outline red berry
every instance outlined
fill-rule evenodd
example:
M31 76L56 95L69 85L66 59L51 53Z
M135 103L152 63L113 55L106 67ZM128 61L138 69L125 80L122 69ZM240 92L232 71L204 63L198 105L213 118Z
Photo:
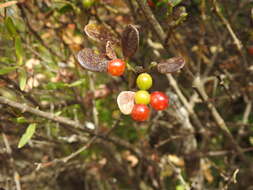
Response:
M157 91L152 93L151 94L151 99L150 103L152 107L156 110L163 110L167 108L169 104L169 99L167 95L166 95L162 92Z
M248 53L249 55L253 55L253 46L249 46L248 49Z
M141 104L135 104L131 114L131 116L134 120L139 121L144 121L148 119L149 117L150 110L147 105Z
M115 60L111 60L108 64L108 68L107 66L108 73L109 73L113 76L121 76L124 72L126 65L126 64L123 60L119 59L113 59Z
M149 6L151 7L155 7L155 2L154 4L153 0L149 0L147 1Z

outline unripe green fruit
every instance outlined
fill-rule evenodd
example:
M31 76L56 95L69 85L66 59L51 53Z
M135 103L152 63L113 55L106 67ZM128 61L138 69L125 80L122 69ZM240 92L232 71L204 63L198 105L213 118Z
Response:
M137 91L135 94L135 98L134 96L135 100L135 103L138 104L149 104L150 102L150 95L147 91L141 90Z
M83 7L87 9L92 8L90 7L94 4L94 0L82 0Z
M147 73L143 73L138 76L136 81L138 88L142 90L146 90L150 88L151 87L153 82L152 83L152 79L151 75L150 75Z

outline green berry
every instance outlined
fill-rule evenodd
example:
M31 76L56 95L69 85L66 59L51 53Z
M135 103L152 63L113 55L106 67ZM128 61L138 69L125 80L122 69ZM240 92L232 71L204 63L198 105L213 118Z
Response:
M94 0L82 0L83 7L86 9L87 9L91 8L94 3Z
M136 82L139 89L144 90L145 90L149 89L152 85L152 79L151 75L150 75L147 73L143 73L141 74L140 74L137 78Z
M149 104L150 100L150 95L147 91L141 90L137 91L135 94L135 98L134 96L135 100L135 103L138 104Z

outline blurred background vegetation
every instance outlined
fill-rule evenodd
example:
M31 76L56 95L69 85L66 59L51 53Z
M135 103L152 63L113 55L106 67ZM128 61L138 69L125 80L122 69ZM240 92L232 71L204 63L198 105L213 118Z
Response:
M253 189L253 153L253 117L252 113L253 89L253 0L86 0L24 0L14 1L1 0L0 5L0 170L0 190L22 189L51 190L84 190L108 189L137 190L168 189L183 190L196 189L201 190L212 189ZM149 71L155 80L151 91L162 90L170 97L170 107L165 111L159 112L152 111L149 121L141 123L134 122L129 116L122 115L117 107L116 98L121 91L128 90L136 91L135 80L136 74L130 71L122 77L112 77L106 73L91 73L81 68L76 59L77 52L86 47L101 51L101 46L87 37L84 32L84 26L91 23L104 27L119 39L124 28L129 24L136 25L140 34L140 46L135 56L128 60L130 65L148 67L152 62L166 59L176 56L183 56L187 64L180 72L164 75L153 70ZM118 57L123 57L119 46L116 50Z

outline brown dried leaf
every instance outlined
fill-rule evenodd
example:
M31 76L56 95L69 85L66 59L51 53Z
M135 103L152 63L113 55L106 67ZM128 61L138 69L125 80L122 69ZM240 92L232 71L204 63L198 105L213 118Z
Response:
M251 19L253 22L253 8L251 8Z
M109 41L114 44L118 44L118 41L114 34L108 29L101 25L95 24L89 24L85 26L84 30L87 36L93 40L103 44L107 43L107 41Z
M108 61L105 57L100 54L101 55L96 54L93 50L89 48L86 48L78 52L77 57L77 59L80 65L84 68L90 71L99 72L103 72L107 71L107 67Z
M138 163L139 161L137 157L133 155L129 155L128 154L127 159L130 163L131 165L131 167L135 167Z
M104 85L100 85L94 92L94 96L96 99L103 98L104 98L109 95L111 91L110 91L109 87L103 84Z
M163 74L176 72L177 71L183 68L185 64L185 61L183 57L174 57L172 58L171 58L167 60L160 62L157 66L158 71Z
M129 91L123 91L118 95L117 99L117 103L119 108L122 113L126 115L131 114L132 110L134 106L134 98L135 92Z
M135 167L139 162L138 158L134 155L133 154L132 155L130 151L127 151L123 152L123 158L130 162L131 167Z
M13 5L18 3L18 1L11 1L4 3L0 4L0 8L5 8Z
M178 157L178 156L170 154L169 156L168 154L168 158L172 163L173 161L173 164L177 165L175 166L183 167L185 164L183 159Z
M210 183L212 183L214 179L214 178L213 176L210 167L211 169L211 163L207 161L203 161L205 162L201 162L201 168L204 174L205 179Z
M106 47L106 56L111 59L116 59L117 57L115 52L113 48L112 42L108 41L107 40Z
M139 46L139 32L135 26L133 25L128 25L124 30L122 34L121 43L123 54L125 57L129 57L133 56L136 52Z
M5 81L1 80L0 81L0 88L3 87L7 86L7 83Z

